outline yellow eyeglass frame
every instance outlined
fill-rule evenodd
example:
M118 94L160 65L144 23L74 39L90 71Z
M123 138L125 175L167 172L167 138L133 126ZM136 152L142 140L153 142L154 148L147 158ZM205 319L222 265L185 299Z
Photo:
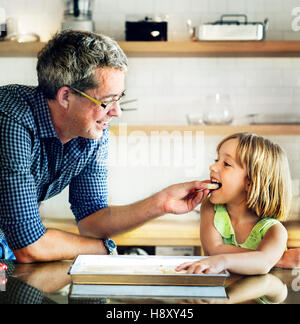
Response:
M70 87L71 89L85 97L96 104L100 106L104 109L106 109L108 105L101 102L85 93L75 88L71 87Z

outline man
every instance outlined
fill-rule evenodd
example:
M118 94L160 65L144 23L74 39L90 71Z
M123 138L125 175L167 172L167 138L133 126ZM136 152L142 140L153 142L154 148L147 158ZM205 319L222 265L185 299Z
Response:
M167 213L182 214L192 210L208 195L209 190L195 191L204 187L198 181L171 186L144 200L127 206L108 206L107 197L107 175L106 162L108 153L109 124L112 118L120 116L119 100L124 96L124 84L127 67L127 58L116 42L107 37L85 32L65 31L53 37L39 54L37 68L39 86L37 88L15 85L0 87L0 258L9 258L15 256L19 262L26 263L67 259L71 259L80 254L102 254L113 253L114 247L108 237L127 230ZM69 200L79 228L80 236L53 229L46 230L41 221L39 213L39 204L61 192L68 184L70 189Z

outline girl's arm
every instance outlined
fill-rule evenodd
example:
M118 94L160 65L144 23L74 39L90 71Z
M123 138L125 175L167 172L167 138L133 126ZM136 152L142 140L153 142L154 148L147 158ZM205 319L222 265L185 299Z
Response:
M202 247L206 255L213 256L215 255L226 254L254 252L251 250L224 244L221 236L214 226L214 216L215 214L213 204L207 199L201 204L201 225L200 229L201 237L201 241ZM285 268L289 268L300 267L300 248L286 251L282 257L276 265L278 267Z
M282 256L285 250L287 239L287 232L283 225L279 223L270 228L256 251L240 253L218 255L192 263L185 263L176 268L176 271L187 270L187 273L219 273L225 270L236 273L248 275L266 274L275 266Z

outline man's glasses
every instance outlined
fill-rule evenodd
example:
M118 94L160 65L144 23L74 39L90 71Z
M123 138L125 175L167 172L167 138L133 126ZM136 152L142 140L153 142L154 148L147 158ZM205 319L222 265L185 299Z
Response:
M121 100L126 95L124 91L117 99L110 101L106 103L101 102L98 100L79 90L75 88L71 87L69 88L76 92L88 99L99 106L101 106L103 109L104 110L108 111L109 110L113 107L113 105Z

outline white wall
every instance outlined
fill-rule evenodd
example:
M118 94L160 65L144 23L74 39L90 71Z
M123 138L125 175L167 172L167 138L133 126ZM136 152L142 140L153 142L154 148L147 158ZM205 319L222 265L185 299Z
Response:
M132 124L181 124L186 122L186 114L202 114L207 108L207 96L220 92L230 95L232 108L235 116L235 123L239 122L238 118L247 114L259 112L279 112L283 110L289 112L296 112L300 103L300 58L294 58L131 58L127 82L128 96L139 99L139 112L126 112L120 120ZM185 40L189 38L185 25L187 19L191 18L194 24L217 20L222 13L246 13L251 21L262 21L267 17L271 20L266 39L279 40L300 40L300 31L292 31L292 23L296 17L292 15L293 8L300 7L299 0L95 0L94 18L96 25L96 31L109 35L117 40L124 40L125 19L130 15L169 15L169 40ZM40 34L43 41L48 40L50 36L58 30L63 16L63 0L0 0L0 6L6 9L8 17L18 18L21 30ZM37 84L34 66L37 60L28 58L0 58L0 84L13 83ZM172 118L168 117L172 110Z
M127 80L128 98L138 98L138 112L125 112L119 121L134 125L146 125L185 124L187 113L202 113L207 109L206 96L220 92L230 95L236 123L240 117L250 113L262 112L297 112L300 104L300 58L130 58L130 68ZM251 21L262 21L267 17L271 20L267 36L267 40L300 40L300 31L292 30L292 24L296 17L292 16L293 9L300 6L299 0L96 0L94 14L97 32L104 33L118 40L124 40L125 19L130 15L169 15L169 41L189 40L185 24L189 17L195 25L216 20L224 13L246 13ZM124 168L111 165L109 178L112 203L124 203L139 199L173 182L190 180L185 171L185 167L144 167L135 165ZM63 14L63 0L0 0L0 6L6 9L8 17L18 18L21 31L37 32L43 41L47 41L51 35L59 29ZM36 58L0 58L0 85L11 83L37 84L35 70ZM300 137L275 136L270 138L281 144L288 151L293 178L300 178ZM205 151L209 153L199 178L206 177L209 163L213 160L215 147L220 138L214 136L205 138ZM112 143L112 151L118 143Z

